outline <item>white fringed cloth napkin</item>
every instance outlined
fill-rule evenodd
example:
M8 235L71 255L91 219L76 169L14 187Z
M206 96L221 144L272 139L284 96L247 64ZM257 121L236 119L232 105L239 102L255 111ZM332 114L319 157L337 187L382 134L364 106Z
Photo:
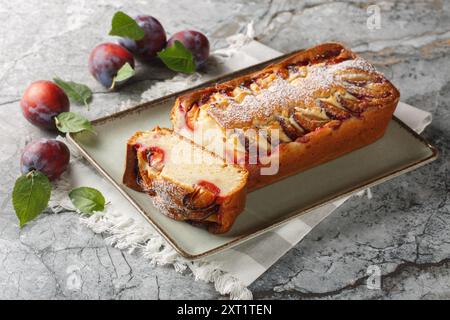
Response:
M220 294L227 295L232 299L251 299L253 294L246 288L273 264L300 241L316 226L349 198L329 204L293 220L286 224L226 251L201 260L189 261L180 256L144 219L123 197L116 189L99 174L71 148L72 156L70 171L58 182L51 199L50 206L53 211L74 210L68 199L67 193L72 187L87 186L98 188L109 202L104 212L96 213L90 217L82 216L79 221L97 233L103 233L108 244L122 250L133 252L155 265L172 265L179 273L189 269L195 279L214 283L216 289ZM228 72L232 69L237 69L269 59L280 54L254 41L247 43L251 35L236 35L227 49L214 52L218 56L226 57L223 72ZM397 108L395 115L417 132L421 132L431 121L431 114L400 102ZM161 86L161 90L155 95L154 91L142 95L143 100L168 93L173 87L175 92L191 84L185 76L177 76L173 79L164 82L169 88ZM197 75L196 83L205 80ZM369 198L371 191L367 189Z

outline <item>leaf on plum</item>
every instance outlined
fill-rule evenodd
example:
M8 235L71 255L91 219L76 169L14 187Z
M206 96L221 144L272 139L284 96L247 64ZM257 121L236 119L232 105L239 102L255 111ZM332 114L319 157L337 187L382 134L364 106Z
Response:
M172 46L165 49L159 52L158 56L168 68L175 71L189 74L195 72L195 66L193 54L179 41L177 39Z
M110 88L111 90L115 88L116 83L122 82L134 76L135 72L135 71L131 65L127 62L119 69L116 75L113 79L113 80L112 84Z
M144 30L139 26L135 20L123 12L119 11L114 14L112 21L111 29L109 35L124 37L129 38L134 40L138 40L142 39L145 35Z
M92 93L91 89L87 86L83 84L78 83L71 81L65 81L59 78L53 78L54 82L66 93L70 100L78 104L84 104L89 110L89 106L88 102L92 99Z
M15 183L12 196L13 207L19 220L20 227L23 227L28 222L35 218L47 207L51 192L51 184L48 178L42 173L38 171L32 171L19 177Z
M64 112L55 117L55 122L58 130L64 133L75 133L83 131L87 131L94 132L92 125L89 120L82 116L76 113L70 112Z

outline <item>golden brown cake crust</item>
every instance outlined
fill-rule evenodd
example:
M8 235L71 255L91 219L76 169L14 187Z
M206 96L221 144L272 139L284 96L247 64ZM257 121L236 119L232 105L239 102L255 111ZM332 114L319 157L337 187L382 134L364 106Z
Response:
M138 178L140 178L138 171L136 151L134 148L135 141L142 133L141 131L137 131L128 141L126 147L126 151L125 168L123 176L123 184L134 190L139 192L143 192L143 189L140 183L138 183Z
M279 145L279 172L275 175L261 175L260 165L247 163L243 165L249 172L248 190L251 191L335 158L369 144L382 137L399 100L400 93L382 74L378 73L372 65L339 43L326 43L295 54L280 62L269 66L260 71L221 83L213 87L198 90L179 97L171 111L171 120L177 132L184 125L179 123L193 107L205 108L208 114L222 130L237 128L245 130L249 128L260 128L273 123L280 125L276 117L290 117L299 110L292 106L301 105L301 111L320 108L328 117L326 121L320 121L316 118L295 114L298 125L304 132L291 135L287 132L286 140ZM297 87L286 85L290 72L294 66L298 70L306 70L307 74ZM250 91L252 82L260 86L246 98L238 100L234 91L238 86ZM259 90L264 87L264 83L272 74L275 79L267 86L270 90L264 92ZM220 93L227 101L223 106L213 97ZM258 94L264 98L259 100Z

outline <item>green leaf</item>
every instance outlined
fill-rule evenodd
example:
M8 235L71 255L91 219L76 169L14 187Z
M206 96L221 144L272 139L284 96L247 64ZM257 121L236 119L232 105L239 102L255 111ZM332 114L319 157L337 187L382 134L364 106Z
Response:
M80 132L85 130L87 131L94 132L93 128L89 120L80 115L76 113L70 112L64 112L55 117L55 122L57 127L59 131L66 133L70 132L73 133Z
M74 189L69 193L69 197L71 201L76 208L82 212L86 214L91 214L95 211L103 211L105 206L105 199L101 192L93 188L87 187L81 187Z
M54 82L66 93L70 100L78 104L83 104L89 108L88 102L92 97L92 91L88 86L71 81L64 81L59 78L53 78Z
M13 191L12 200L14 209L19 220L20 227L23 227L28 222L35 218L47 207L51 192L51 184L48 178L42 173L38 171L34 171L23 175L16 180Z
M123 12L119 11L114 14L112 21L111 29L109 35L125 37L135 40L139 40L143 38L145 34L144 30L139 26L135 20Z
M119 69L116 75L113 79L112 85L111 85L110 89L114 89L116 83L124 81L134 76L135 72L135 71L131 65L127 62Z
M191 73L195 72L195 67L194 58L191 52L179 41L175 41L173 46L167 48L157 53L160 58L169 69L179 72L187 73Z

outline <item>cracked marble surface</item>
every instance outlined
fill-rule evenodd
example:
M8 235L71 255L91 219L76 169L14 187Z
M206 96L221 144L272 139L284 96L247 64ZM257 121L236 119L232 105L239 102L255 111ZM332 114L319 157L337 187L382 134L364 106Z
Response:
M307 237L250 286L256 299L359 299L450 298L450 203L449 199L450 103L450 2L446 1L306 1L271 0L267 1L151 1L71 1L69 5L56 1L19 0L14 2L0 1L0 18L8 28L0 30L0 166L2 176L0 188L0 299L182 299L186 298L209 299L220 298L211 284L195 282L189 274L177 274L172 268L153 267L138 257L107 246L102 238L79 224L74 213L46 214L20 230L11 205L11 189L19 171L19 156L22 146L32 138L51 135L28 125L20 113L18 101L25 87L33 80L48 79L58 76L85 83L95 90L90 112L76 105L71 108L93 118L113 111L116 106L128 101L139 101L142 93L162 79L170 78L174 75L155 65L141 69L134 82L119 93L108 93L91 78L87 70L87 56L93 45L106 40L111 15L119 9L131 14L146 13L156 16L170 33L189 27L201 30L209 36L214 48L224 47L227 36L243 30L250 21L254 21L257 40L280 51L286 52L331 40L344 42L370 60L394 82L401 92L403 101L431 112L435 119L422 135L440 149L440 158L431 164L373 188L373 199L353 197L310 233ZM369 30L366 26L367 15L366 6L375 2L381 10L381 29ZM368 266L378 266L381 276L381 289L367 289Z

